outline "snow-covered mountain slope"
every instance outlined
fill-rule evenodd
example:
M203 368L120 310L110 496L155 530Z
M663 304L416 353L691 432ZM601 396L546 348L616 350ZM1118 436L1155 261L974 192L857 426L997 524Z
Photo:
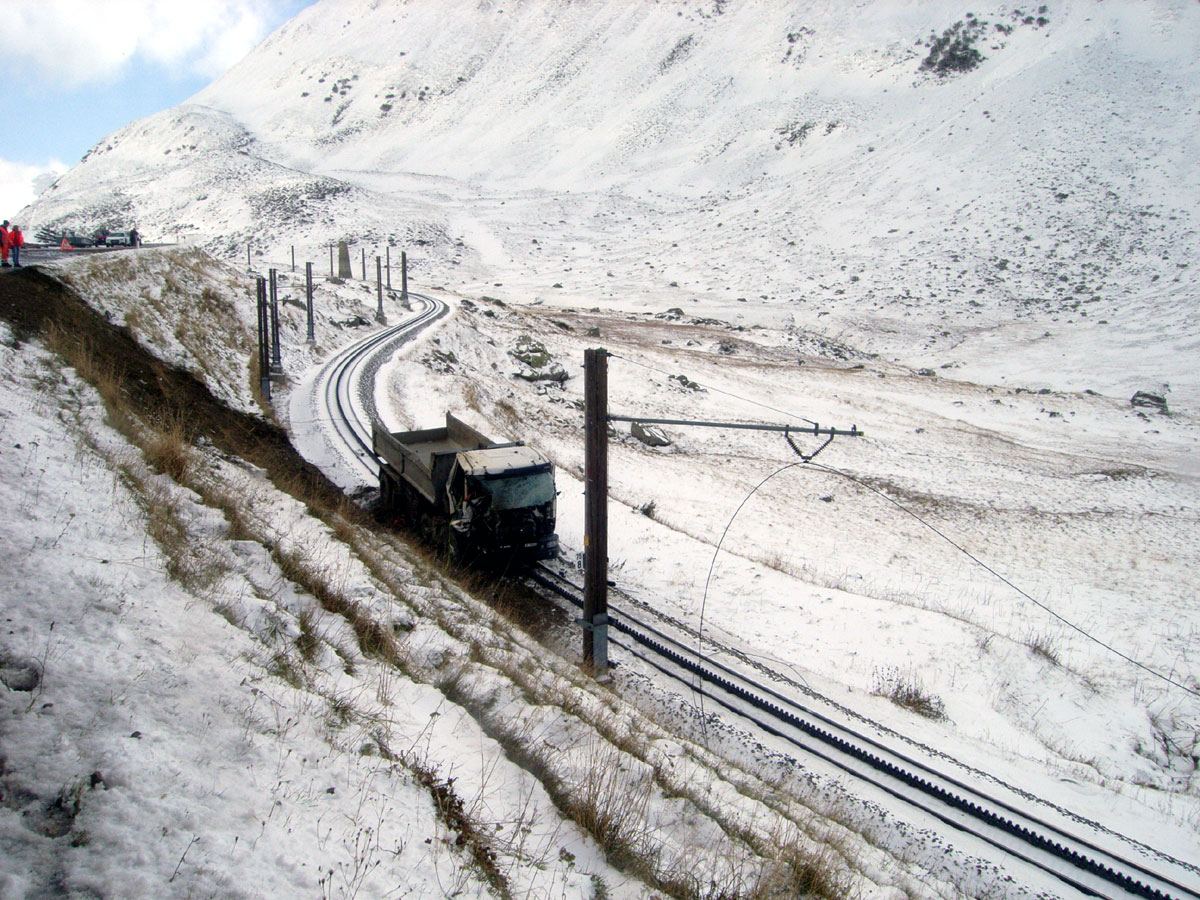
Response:
M584 345L611 348L613 410L726 421L789 414L867 430L821 456L834 469L782 474L730 519L766 475L795 458L779 440L675 433L666 451L614 439L610 488L613 577L674 616L762 656L900 733L1038 790L1066 807L1190 861L1197 857L1195 570L1198 548L1196 233L1199 6L1193 3L1056 2L1034 7L940 2L756 2L329 0L311 7L191 102L111 134L22 217L32 225L137 224L149 240L192 239L242 268L250 242L258 264L286 265L290 246L323 269L331 238L352 241L354 253L408 250L414 282L456 308L380 373L376 405L396 427L429 425L454 408L491 434L530 440L552 456L560 474L560 532L568 561L582 549L578 362ZM188 365L216 342L183 340L158 278L187 270L186 254L141 252L134 273L74 260L55 271L153 351ZM374 286L354 280L318 297L320 344L306 348L295 310L285 311L285 354L292 378L347 337L329 307L372 300ZM561 387L514 378L514 348L535 337L572 377ZM916 678L945 707L945 718L924 722L887 700L889 673ZM941 75L921 68L940 42L975 34L979 65ZM252 409L234 357L208 370L233 406ZM1165 395L1170 415L1129 406L1137 388ZM161 340L136 319L162 315ZM38 526L51 541L62 527L52 516ZM961 546L932 538L932 524Z
M33 225L135 220L151 238L190 236L232 257L250 241L268 258L284 259L291 244L303 258L322 260L326 241L343 237L375 254L386 243L411 250L415 277L493 291L498 282L516 299L550 298L583 306L612 300L660 309L695 300L708 306L758 301L862 349L975 379L1129 395L1136 388L1170 389L1190 406L1200 394L1189 358L1196 350L1197 143L1199 7L1185 2L965 6L958 2L522 2L327 0L305 10L191 102L129 126L104 140L28 212ZM960 22L983 59L968 72L922 70L936 38ZM998 326L1026 339L1020 362L993 348Z

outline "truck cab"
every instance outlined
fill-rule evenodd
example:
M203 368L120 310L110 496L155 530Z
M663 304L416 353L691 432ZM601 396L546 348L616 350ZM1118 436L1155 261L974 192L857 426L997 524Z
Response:
M558 545L554 528L556 508L556 491L552 464L533 449L522 445L508 446L459 452L447 487L451 552L465 557L487 552L488 548L510 550L524 557L537 560L557 557Z
M392 433L376 422L373 429L374 452L380 461L380 494L383 507L422 524L424 531L444 542L451 556L462 560L491 558L524 561L535 561L557 557L559 550L556 529L556 494L553 465L544 455L520 442L497 444L448 413L445 427Z

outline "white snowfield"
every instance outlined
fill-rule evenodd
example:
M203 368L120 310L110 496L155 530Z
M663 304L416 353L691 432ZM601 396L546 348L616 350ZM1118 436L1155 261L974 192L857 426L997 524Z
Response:
M1069 2L968 8L947 2L378 2L329 0L308 8L190 102L111 134L21 216L30 226L133 221L148 241L186 237L243 270L250 241L256 268L286 268L291 246L323 273L330 240L349 240L353 259L407 249L413 283L455 307L379 373L375 403L393 428L430 427L451 410L496 439L525 440L557 465L560 537L568 560L582 551L582 349L608 347L610 412L651 417L860 427L802 466L780 435L665 427L670 446L650 450L617 425L610 449L610 575L626 590L867 717L1186 862L1200 859L1199 357L1200 5ZM178 881L224 896L278 896L288 878L311 892L316 869L336 871L325 896L382 895L402 861L412 896L437 896L452 863L474 896L490 888L450 850L424 850L429 799L351 738L312 721L312 698L278 680L269 633L314 605L254 550L230 545L232 626L167 578L131 503L58 421L84 416L86 443L112 439L101 423L58 402L87 392L72 379L39 396L46 357L8 341L0 434L12 591L0 647L11 659L41 659L56 713L7 693L0 843L23 862L0 876L0 898L26 896L55 876L104 896L186 896ZM512 884L540 896L652 896L651 887L615 872L465 711L430 687L356 660L360 675L337 674L336 655L312 667L326 697L375 697L369 712L480 796L504 780L494 820L512 824L529 795L541 850L508 849ZM201 258L199 253L143 250L118 278L103 259L59 264L57 273L155 352L203 376L227 404L253 412L244 341L253 341L253 293L232 266L204 281L236 312L225 341L183 341L173 326L163 271ZM1024 870L963 878L971 862L941 856L913 829L870 822L857 876L867 896L1055 890ZM58 870L53 822L30 844L19 816L97 772L157 802L137 825L80 788L90 839ZM298 392L313 365L356 336L337 322L374 305L374 284L322 285L317 346L308 348L298 308L284 307L285 367ZM942 76L920 69L931 39L960 21L978 32L979 66ZM370 818L381 846L406 848L354 883L355 833ZM631 663L617 669L616 691L670 710L667 687ZM313 547L385 611L379 589L331 539ZM880 695L899 682L940 703L943 718L926 719ZM272 493L271 531L309 540L301 509ZM339 466L308 422L290 422L308 458ZM430 656L464 654L463 642L421 624ZM719 748L753 767L760 751L725 735ZM1162 396L1168 411L1130 405L1135 390ZM147 769L145 751L148 718L164 741ZM313 404L295 397L274 407L293 418ZM553 362L531 367L527 352L536 342ZM78 499L84 477L107 487ZM273 851L245 850L258 834ZM74 584L57 581L69 557ZM555 365L569 377L536 380Z

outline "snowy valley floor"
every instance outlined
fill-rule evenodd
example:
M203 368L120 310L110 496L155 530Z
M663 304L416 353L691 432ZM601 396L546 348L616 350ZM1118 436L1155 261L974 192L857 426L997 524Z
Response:
M7 581L1 645L6 682L36 672L32 689L3 691L0 844L15 863L0 873L0 898L34 896L51 884L84 896L439 896L456 888L471 896L651 896L684 878L745 888L772 884L785 866L765 848L791 847L832 875L836 895L929 896L1023 892L994 872L969 880L970 860L953 860L931 874L921 853L846 830L861 814L830 785L806 788L803 769L776 784L748 753L740 771L655 722L632 699L660 714L671 702L631 666L611 695L517 631L388 536L356 528L351 511L320 507L269 469L201 439L165 457L153 428L139 442L113 427L96 393L30 335L6 329L1 428ZM431 424L452 408L493 436L530 440L559 466L560 530L569 560L582 548L580 363L585 345L609 348L611 411L672 417L780 421L781 411L866 433L831 444L812 466L778 472L732 517L754 486L796 459L780 438L672 430L672 446L653 451L620 434L611 444L611 576L624 588L704 629L898 732L982 767L1184 859L1197 859L1196 698L1120 660L994 577L922 524L933 526L1064 618L1195 691L1196 420L1185 412L1166 417L1131 408L1126 398L1030 391L952 381L841 350L802 330L689 316L513 308L478 293L398 358L377 381L377 402L395 428ZM167 358L210 376L209 389L236 411L255 413L243 356L221 359L155 317L166 267L195 262L162 252L113 263L73 262L60 271L118 324L140 318L139 336ZM633 847L655 863L643 871L584 832L568 801L596 790L637 800ZM284 310L289 380L358 331L322 322L322 346L306 351L299 316ZM253 306L239 277L216 266L208 289L225 298L231 332L253 333ZM878 696L896 677L943 703L945 718L929 721ZM564 384L524 379L537 371L515 356L533 340L570 376ZM338 302L370 312L371 293L351 283Z
M1132 406L1127 398L952 381L828 344L799 328L756 327L750 314L728 323L679 310L651 313L512 307L475 295L444 328L395 363L378 399L397 427L427 427L445 409L472 411L477 425L503 439L527 439L549 453L560 467L560 530L569 559L582 550L582 348L609 349L609 412L665 418L831 425L863 429L861 439L839 438L810 465L780 470L798 460L781 435L669 427L670 447L648 449L614 423L610 450L610 575L621 588L714 635L918 742L944 750L1121 831L1130 831L1187 861L1198 856L1197 617L1194 564L1200 556L1200 491L1194 457L1199 422L1187 411L1165 415ZM897 683L914 686L945 711L933 722L880 697ZM568 381L530 381L529 342L540 343ZM795 440L811 453L820 442L798 435Z

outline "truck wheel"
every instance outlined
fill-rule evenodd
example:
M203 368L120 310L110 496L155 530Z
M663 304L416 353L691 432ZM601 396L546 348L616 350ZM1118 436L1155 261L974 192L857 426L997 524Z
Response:
M432 515L422 512L419 517L419 528L421 533L425 539L432 542L436 546L438 535L435 521Z

